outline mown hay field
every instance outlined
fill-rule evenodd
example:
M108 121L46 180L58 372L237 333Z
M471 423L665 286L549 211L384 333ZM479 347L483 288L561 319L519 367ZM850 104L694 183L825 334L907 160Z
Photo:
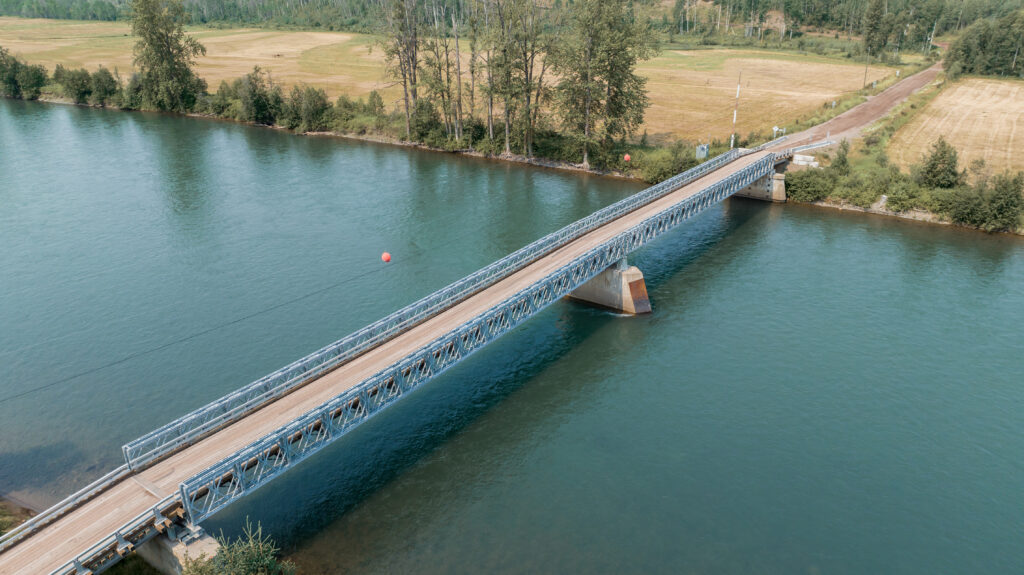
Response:
M208 49L206 55L198 59L198 71L214 91L222 80L231 80L252 71L256 65L270 71L276 82L287 85L303 82L326 89L331 96L341 94L360 95L391 85L384 74L382 54L371 36L344 33L245 29L217 29L197 28L189 31ZM52 71L56 64L93 70L101 65L118 69L124 77L132 70L132 48L134 41L126 22L85 22L58 20L0 18L0 45L30 62L42 64Z
M743 73L737 130L742 134L770 130L773 125L786 126L821 109L825 103L861 88L864 78L864 65L812 55L756 50L715 49L703 50L665 50L660 56L642 64L639 71L647 77L651 103L645 128L653 143L680 136L691 140L724 139L730 133L737 80ZM382 51L372 36L337 32L194 28L191 32L207 47L207 55L198 59L198 71L214 91L222 80L236 79L257 65L269 71L276 82L287 86L302 82L325 89L332 98L342 93L358 98L376 89L382 92L387 103L396 104L401 90L386 76ZM123 77L131 73L133 40L127 23L0 18L0 45L32 63L44 64L51 71L57 64L93 70L101 65L118 69ZM868 82L896 74L893 68L873 66L868 69Z
M1006 170L1024 170L1024 157L1021 153L1024 148L1024 82L1017 80L1004 80L967 78L947 87L910 121L896 132L889 146L891 159L903 168L920 162L923 155L935 140L942 136L958 149L961 167L967 167L976 159L983 159L991 172L996 173Z
M790 125L799 118L813 115L830 102L862 88L865 78L865 65L812 55L755 50L713 49L688 51L666 50L660 56L642 64L639 70L648 78L651 106L647 114L647 131L657 140L663 137L680 135L691 139L724 138L730 133L737 86L740 82L740 96L736 130L741 134ZM872 66L867 69L867 83L896 74L895 68Z

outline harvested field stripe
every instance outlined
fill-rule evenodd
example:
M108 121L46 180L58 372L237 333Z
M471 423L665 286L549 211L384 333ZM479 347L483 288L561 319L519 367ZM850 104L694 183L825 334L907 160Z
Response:
M1024 83L1014 80L967 78L949 86L894 135L890 148L895 162L905 168L920 161L921 156L939 136L943 136L959 150L961 167L968 167L974 159L984 159L990 172L995 173L1005 170L1024 170L1024 157L1018 151L1024 149L1024 135L1017 127L1024 114Z

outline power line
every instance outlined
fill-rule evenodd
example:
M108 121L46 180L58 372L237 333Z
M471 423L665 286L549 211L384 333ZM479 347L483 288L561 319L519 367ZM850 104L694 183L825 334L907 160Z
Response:
M346 279L302 295L194 333L152 348L133 353L116 360L49 382L45 384L0 398L0 405L74 380L127 362L136 358L160 351L258 316L326 292L341 286L380 272L390 267L402 265L403 260L386 266L380 266L375 269L360 275L352 276ZM470 229L467 233L431 249L435 252L438 247L443 248L462 242L472 235L478 234L478 230ZM425 249L414 250L414 254L420 255ZM411 261L411 257L403 261ZM452 220L458 220L457 216Z
M331 290L353 281L367 277L387 268L379 266L378 268L360 275L351 277L336 283L251 313L191 334L155 347L130 354L121 358L30 389L0 398L0 404L8 402L76 379L129 361L136 358L169 348L213 332L242 322L252 318Z

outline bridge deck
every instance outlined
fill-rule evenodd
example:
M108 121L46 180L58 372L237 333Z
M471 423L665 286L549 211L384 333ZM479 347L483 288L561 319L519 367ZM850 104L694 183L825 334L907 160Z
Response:
M49 573L151 507L164 497L175 493L180 483L387 367L433 340L439 334L454 329L528 286L539 281L596 245L661 212L764 157L768 152L759 152L740 158L705 176L558 249L492 286L341 366L335 370L189 447L150 467L125 478L92 499L0 555L0 575Z

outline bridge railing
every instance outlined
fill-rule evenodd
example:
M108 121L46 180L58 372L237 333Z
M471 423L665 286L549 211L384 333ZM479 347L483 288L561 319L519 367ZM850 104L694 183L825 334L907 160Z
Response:
M788 139L788 135L784 135L770 141L764 143L756 147L749 150L749 152L756 152L761 151L770 147L778 144Z
M54 572L59 575L74 575L102 571L149 539L183 521L194 525L273 478L388 406L403 395L436 376L473 352L507 332L644 244L744 187L773 169L774 157L769 155L592 248L546 277L526 288L349 390L235 453L182 483L178 491L132 519Z
M768 155L694 195L648 218L596 246L539 280L372 376L180 484L180 496L188 521L197 524L239 498L263 485L431 379L514 328L525 320L578 287L636 249L774 170L775 155Z
M94 481L38 515L31 518L0 537L0 552L14 545L40 528L61 517L105 489L110 485L126 476L130 471L127 465L123 465Z
M359 355L516 272L537 259L601 226L657 199L717 169L750 151L731 150L680 174L611 205L544 237L476 272L401 309L370 325L151 432L123 446L124 457L130 468L137 469L195 442L331 370L350 359Z
M166 497L154 506L141 513L117 530L77 555L73 559L51 573L51 575L82 575L88 573L101 572L171 525L173 521L164 514L168 508L177 506L177 493Z
M808 144L789 148L777 154L777 157L782 157L791 158L796 154L803 151L828 146L835 144L835 142L831 140L823 140L818 142Z

